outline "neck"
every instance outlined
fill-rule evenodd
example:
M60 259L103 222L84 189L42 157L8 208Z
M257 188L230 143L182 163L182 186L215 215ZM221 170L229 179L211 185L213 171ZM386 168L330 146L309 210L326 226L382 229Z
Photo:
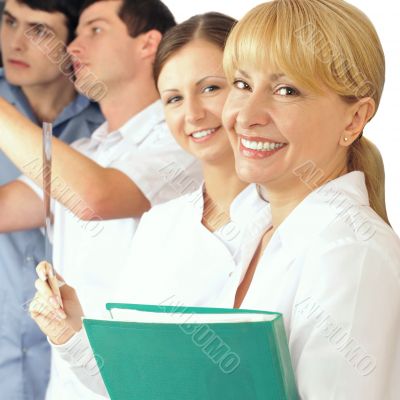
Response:
M67 77L62 76L59 80L55 81L50 84L24 87L21 88L31 107L33 112L39 121L53 122L61 113L64 109L76 96L76 92L73 83L69 81Z
M120 128L135 115L142 111L157 100L159 99L159 95L152 78L150 79L136 79L129 82L123 82L123 84L109 85L107 94L100 103L101 109L107 121L110 133Z
M321 178L316 181L311 181L307 178L311 177L310 171L306 171L304 175L295 176L293 173L290 180L286 180L285 184L275 182L262 185L264 196L269 201L272 215L272 226L275 231L278 227L299 204L312 192L328 182L347 173L347 166L341 166L331 169L330 173L324 174ZM329 171L328 167L325 171Z
M207 196L210 200L220 210L224 212L229 216L230 208L231 203L244 188L248 186L248 183L242 182L238 177L235 170L233 155L231 161L222 165L203 165L203 172L205 183L205 188Z

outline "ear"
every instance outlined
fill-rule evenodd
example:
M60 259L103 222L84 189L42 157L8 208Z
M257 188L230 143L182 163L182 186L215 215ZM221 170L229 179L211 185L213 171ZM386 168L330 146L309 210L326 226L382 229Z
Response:
M162 33L157 30L154 29L142 34L142 43L141 50L142 58L145 59L149 58L153 59L154 58L158 48L160 42L162 38Z
M350 117L351 121L346 127L340 139L340 143L339 144L346 147L351 145L355 140L357 140L362 133L365 126L372 117L374 115L376 107L375 102L372 98L368 97L369 98L364 98L358 101L350 107Z

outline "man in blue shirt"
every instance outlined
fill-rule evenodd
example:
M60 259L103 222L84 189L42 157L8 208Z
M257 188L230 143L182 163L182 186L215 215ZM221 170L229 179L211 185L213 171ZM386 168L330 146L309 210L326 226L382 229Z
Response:
M1 26L1 46L4 69L0 69L0 95L15 106L18 110L37 124L46 121L53 122L54 135L69 143L81 137L87 137L104 121L98 106L76 92L70 74L66 74L65 70L44 55L32 39L32 35L39 37L51 33L58 42L68 44L73 38L77 23L81 1L77 0L6 0ZM44 256L44 238L39 229L0 234L0 398L7 400L40 400L44 398L49 376L50 354L46 339L29 316L27 306L34 295L35 266ZM0 185L15 185L22 184L15 180L21 173L0 150Z

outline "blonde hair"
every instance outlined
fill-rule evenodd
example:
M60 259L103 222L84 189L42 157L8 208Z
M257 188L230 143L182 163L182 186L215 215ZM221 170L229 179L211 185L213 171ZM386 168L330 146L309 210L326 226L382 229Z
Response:
M368 96L375 101L376 111L379 105L385 81L385 62L383 50L377 33L367 16L355 7L342 0L276 0L254 7L235 27L228 38L224 55L224 67L228 79L232 80L235 72L241 65L250 64L261 70L271 67L285 74L300 85L316 93L321 93L321 82L342 97L344 101L352 103ZM349 148L347 166L349 171L359 170L364 171L371 207L389 224L385 206L384 167L380 152L372 142L361 136Z

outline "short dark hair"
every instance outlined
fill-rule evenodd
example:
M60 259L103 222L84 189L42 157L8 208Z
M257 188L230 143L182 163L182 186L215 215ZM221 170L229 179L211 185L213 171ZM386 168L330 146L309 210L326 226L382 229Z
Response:
M34 10L39 10L51 13L59 12L65 15L68 32L67 44L69 44L73 39L75 35L75 31L78 24L79 18L79 12L82 4L82 0L17 0L18 3L23 4Z
M170 29L164 36L159 45L156 56L153 68L153 74L156 85L162 69L169 58L175 54L180 49L193 40L198 39L203 39L218 46L222 50L224 50L225 44L230 32L238 20L224 14L216 12L209 12L207 13L194 16Z
M147 32L154 29L163 34L176 25L175 19L172 13L166 5L161 0L123 0L119 13L119 18L126 24L130 37L136 37L143 33ZM81 9L81 13L87 8L97 2L107 0L85 0Z

